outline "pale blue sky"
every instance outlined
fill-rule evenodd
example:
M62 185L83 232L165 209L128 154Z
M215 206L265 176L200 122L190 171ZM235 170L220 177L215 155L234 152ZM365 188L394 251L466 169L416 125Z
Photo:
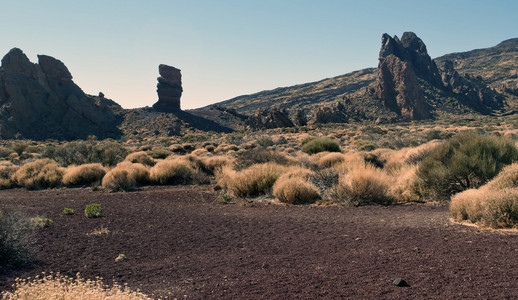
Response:
M150 106L157 101L156 88L159 63L172 65L182 70L184 93L182 97L182 108L196 108L244 94L323 79L364 68L376 66L382 33L401 36L404 31L414 31L425 43L432 58L448 53L493 46L506 39L518 37L518 1L444 0L424 1L412 0L373 1L323 0L244 0L126 1L92 0L88 1L38 0L0 1L2 11L0 19L0 56L5 55L12 47L20 47L34 63L38 54L46 54L62 60L70 70L76 83L87 93L96 94L100 91L126 108Z

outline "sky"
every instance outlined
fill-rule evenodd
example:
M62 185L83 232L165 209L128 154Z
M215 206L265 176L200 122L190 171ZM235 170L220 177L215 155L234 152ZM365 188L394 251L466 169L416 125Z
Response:
M37 54L50 55L64 62L73 76L75 81L86 93L96 95L101 92L125 108L150 106L158 100L156 89L159 64L168 64L182 70L183 94L181 100L182 109L198 108L245 94L324 79L377 65L382 33L400 36L406 31L413 31L423 40L432 58L446 54L493 46L506 39L518 37L518 0L436 0L432 1L410 0L373 1L317 0L123 0L0 0L0 56L4 55L12 48L17 47L23 50L32 62L37 62Z

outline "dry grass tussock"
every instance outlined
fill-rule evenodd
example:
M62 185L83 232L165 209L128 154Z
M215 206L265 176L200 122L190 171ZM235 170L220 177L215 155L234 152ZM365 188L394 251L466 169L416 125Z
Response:
M320 168L328 168L340 163L344 162L346 157L344 154L337 152L320 152L320 153L313 155L312 159L313 163L317 165Z
M474 223L493 228L514 228L518 227L518 162L507 166L493 179L486 184L477 189L470 189L457 194L452 197L450 205L450 212L453 218L457 221L462 221L466 220Z
M257 164L240 171L234 171L230 166L225 166L215 174L220 186L228 189L231 194L240 197L252 197L269 192L275 182L282 174L287 172L291 167L280 165L273 163L265 163L263 164Z
M167 159L159 162L150 170L150 178L151 182L159 184L190 184L200 182L203 177L200 171L195 167L189 157L182 157L172 156Z
M518 227L518 188L508 188L500 190L492 190L480 189L471 189L457 194L452 197L450 205L450 212L455 221L461 221L467 220L473 223L493 228L514 228Z
M11 164L3 164L1 165L0 166L0 189L6 189L11 188L13 187L13 183L11 179L13 174L17 171L19 167L15 165Z
M312 203L319 199L320 199L319 189L313 184L309 182L305 179L301 177L297 176L290 177L283 175L277 179L273 187L273 192L274 196L282 202L286 203L295 204L299 204Z
M394 202L394 200L388 189L392 183L393 179L381 170L365 163L363 166L357 166L351 169L345 174L340 175L338 185L333 188L331 192L336 201L354 205L385 204L390 204Z
M120 163L114 168L109 171L102 179L102 186L107 189L111 191L128 191L134 189L138 185L142 185L148 183L150 175L149 167L143 165L139 163L133 163L126 161Z
M124 160L133 163L139 163L143 165L152 166L156 165L155 164L155 160L149 155L144 151L140 151L132 153L128 154Z
M98 182L99 184L106 173L106 168L99 163L94 163L92 164L86 164L77 166L73 165L70 166L65 169L62 181L64 185L69 186L90 184Z
M46 158L48 159L40 159L26 164L20 167L11 177L12 182L18 186L27 188L28 189L33 189L50 188L58 186L61 182L63 170L54 160Z
M131 300L136 300L151 299L143 293L132 291L126 286L121 286L117 284L111 287L104 285L101 279L91 280L86 280L77 275L77 278L72 278L58 274L54 275L50 275L23 280L18 279L16 283L14 292L3 292L1 295L3 300L30 300L59 299L89 299Z

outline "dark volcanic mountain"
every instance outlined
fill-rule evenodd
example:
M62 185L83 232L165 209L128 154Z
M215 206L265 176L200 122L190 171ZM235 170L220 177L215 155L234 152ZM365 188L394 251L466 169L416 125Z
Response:
M117 138L121 136L121 132L117 127L122 120L120 113L123 109L116 103L107 99L100 93L97 97L86 95L72 80L72 76L64 64L60 61L50 56L38 55L38 64L31 63L27 57L20 49L15 48L2 58L0 70L0 138L5 139L20 137L41 140L50 138L59 139L70 139L85 138L89 135L95 135L101 138Z

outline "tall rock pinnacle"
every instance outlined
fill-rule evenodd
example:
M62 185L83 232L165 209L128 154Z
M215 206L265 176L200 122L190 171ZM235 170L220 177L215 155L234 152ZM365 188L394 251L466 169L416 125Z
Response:
M180 105L180 99L183 91L182 87L181 76L181 70L168 65L161 64L159 67L159 71L160 77L158 77L157 91L159 99L153 106L155 110L163 112L173 112L181 110Z
M418 82L418 77L429 82L434 86L438 88L444 88L440 74L436 65L427 52L425 44L413 32L405 32L400 41L397 36L391 37L387 34L382 35L382 46L380 52L376 92L376 96L381 99L384 105L402 116L414 120L425 119L430 117L430 113L423 94Z

